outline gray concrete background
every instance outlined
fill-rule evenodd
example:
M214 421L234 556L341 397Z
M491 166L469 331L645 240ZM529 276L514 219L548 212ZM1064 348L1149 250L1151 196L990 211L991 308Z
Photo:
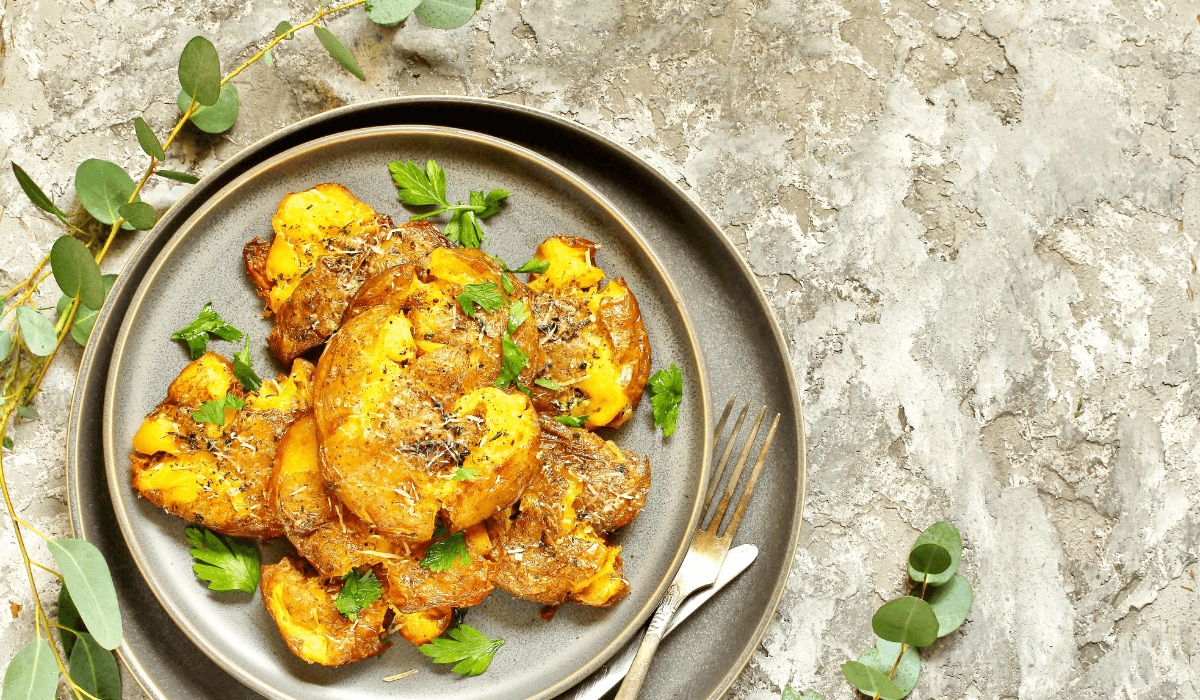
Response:
M966 626L930 649L914 698L1200 698L1200 584L1195 579L1200 528L1200 428L1197 421L1197 228L1200 223L1200 36L1196 3L1143 1L969 2L894 0L667 0L487 0L470 26L448 33L416 26L382 30L356 10L330 24L360 58L368 77L362 83L340 70L308 33L278 52L278 68L253 67L236 81L243 99L242 119L225 137L186 136L167 166L200 173L278 127L334 106L396 94L470 94L523 103L572 118L631 148L690 192L724 227L759 276L789 337L808 412L812 476L805 530L786 598L734 697L768 700L789 683L837 698L853 698L837 667L871 643L870 614L903 587L903 559L918 531L938 519L952 519L965 536L964 572L976 587L977 601ZM73 169L86 157L104 157L138 171L144 164L133 135L133 116L142 115L161 135L175 120L175 63L185 41L201 32L215 41L227 66L251 54L280 20L307 17L315 3L247 0L5 0L0 15L0 160L18 162L62 205L71 204ZM63 444L77 349L57 360L37 405L41 420L17 423L5 466L21 515L52 534L66 533ZM59 233L4 174L0 179L0 286L23 278ZM32 635L31 598L7 522L0 530L0 598L25 610L0 617L0 659L6 659ZM145 198L165 207L186 187L158 182Z

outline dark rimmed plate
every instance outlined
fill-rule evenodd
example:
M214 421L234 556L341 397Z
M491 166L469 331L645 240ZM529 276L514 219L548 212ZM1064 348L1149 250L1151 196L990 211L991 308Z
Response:
M101 547L112 562L127 620L124 659L150 694L157 697L235 697L246 692L178 634L137 573L119 535L103 481L98 415L104 402L103 380L119 325L135 287L177 226L200 208L209 197L256 164L295 145L360 127L422 123L473 129L523 145L569 168L609 198L640 230L677 281L701 335L700 343L709 365L712 395L723 398L734 393L764 402L784 416L764 477L774 486L757 494L738 539L757 543L762 551L757 564L663 645L645 691L647 697L715 697L726 691L754 651L782 594L799 532L804 483L801 468L798 396L784 341L752 274L710 219L676 187L627 151L572 122L520 106L473 98L418 97L373 102L333 111L289 127L225 162L166 214L161 228L146 238L133 255L106 308L84 358L69 433L69 469L72 521L78 534Z

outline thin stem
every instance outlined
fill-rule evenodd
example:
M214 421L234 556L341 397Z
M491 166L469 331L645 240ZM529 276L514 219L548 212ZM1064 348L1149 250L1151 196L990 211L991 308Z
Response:
M899 653L895 662L887 675L890 680L894 675L902 659L908 648L908 644L902 644Z

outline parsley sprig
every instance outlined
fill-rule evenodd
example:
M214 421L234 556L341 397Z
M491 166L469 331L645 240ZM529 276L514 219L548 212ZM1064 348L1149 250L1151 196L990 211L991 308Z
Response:
M249 346L249 337L246 336L243 350L234 354L233 365L233 374L247 391L256 392L261 388L262 380L253 369Z
M518 377L528 362L529 356L513 340L512 335L530 316L529 310L522 301L516 300L509 306L509 317L506 331L502 337L501 371L494 384L498 388L506 388L515 384L517 389L529 394L530 390L518 381Z
M424 170L413 160L390 162L388 166L402 203L411 206L434 206L434 210L411 216L410 220L424 219L447 212L452 215L443 232L448 239L465 247L480 247L485 237L484 230L480 222L498 212L504 199L510 196L510 191L495 189L486 192L470 190L467 205L460 200L452 205L447 196L445 171L432 158L426 161Z
M476 676L482 674L490 665L495 653L504 643L503 639L491 639L474 628L465 624L460 624L445 635L419 647L420 651L434 662L442 664L455 664L451 670L456 673L468 676Z
M670 437L676 430L680 404L683 396L683 385L681 372L673 362L667 369L659 370L652 374L649 380L649 387L655 425L661 427L665 437Z
M212 307L212 302L207 302L195 320L181 328L170 336L172 340L181 340L187 344L192 359L198 359L206 350L210 334L228 342L236 342L243 339L243 333L231 324L224 320Z
M466 545L464 534L461 530L431 544L418 564L422 567L434 572L442 572L460 564L464 566L471 564L471 557ZM440 527L435 533L435 537L445 533Z
M232 394L227 393L222 397L202 404L192 415L193 420L198 423L210 423L220 426L225 425L225 409L239 410L245 406L245 401Z
M373 571L368 570L366 574L362 575L356 570L352 570L343 576L343 585L335 601L335 606L341 614L351 620L357 620L359 612L382 596L382 584L376 577Z
M194 527L186 527L186 539L191 546L190 553L195 560L193 571L200 580L208 582L210 590L223 591L237 590L253 594L259 582L260 562L258 551L254 547L241 544L232 538L218 535L210 530Z
M489 313L505 305L505 296L493 281L475 284L468 284L464 286L464 291L456 297L464 312L470 318L475 318L476 305L485 313Z

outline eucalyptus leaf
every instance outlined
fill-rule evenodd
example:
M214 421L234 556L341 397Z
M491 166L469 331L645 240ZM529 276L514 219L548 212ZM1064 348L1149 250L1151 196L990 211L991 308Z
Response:
M19 184L26 195L31 201L36 206L62 220L66 218L65 214L59 209L23 169L14 163L11 163L13 171Z
M14 440L9 436L4 436L2 441L2 445L4 449L12 450L14 446Z
M79 296L84 304L97 308L103 303L105 292L103 279L100 270L91 253L83 243L68 235L59 237L52 246L50 253L51 269L56 282L64 294L69 297Z
M932 589L929 595L928 600L938 620L939 626L937 635L939 638L947 635L956 630L966 620L974 599L974 593L971 584L959 574L955 574L950 581L943 585Z
M12 334L7 330L0 330L0 362L5 361L11 353L12 345Z
M220 96L221 78L220 59L215 46L204 36L196 36L191 39L185 47L180 57L178 69L179 80L189 106L193 98L200 106L210 106L216 104Z
M189 184L194 184L199 182L199 178L187 173L173 170L161 169L156 171L156 174L162 177L184 183Z
M27 420L37 420L39 417L37 410L31 406L26 405L24 406L18 406L16 410L18 416Z
M913 579L919 582L924 581L925 577L942 573L950 566L952 560L948 550L936 543L929 542L914 546L909 557L909 569L918 572L919 576Z
M271 68L275 68L275 60L271 50L269 48L263 52L262 59L263 63L267 66Z
M431 27L441 29L453 29L465 25L474 14L477 8L475 0L424 0L414 11L414 15L424 24Z
M130 200L135 190L134 182L127 172L117 164L99 159L86 159L77 169L75 183L76 195L84 209L101 223L110 225L120 218L119 208Z
M57 564L72 598L75 602L87 627L99 645L106 649L113 649L121 643L122 624L113 582L108 565L100 551L92 544L80 539L65 538L47 540L47 546Z
M946 570L928 577L928 584L935 586L943 585L951 579L956 572L960 562L962 553L962 540L958 530L950 522L936 522L920 534L914 544L914 548L927 543L939 544L949 552L951 557L951 564ZM920 581L924 578L910 566L908 574L915 581Z
M4 675L2 692L0 700L54 700L58 686L59 672L50 645L40 636L18 651L10 661Z
M91 634L85 632L80 634L69 656L69 667L71 679L85 691L99 700L121 700L121 685L119 667L112 652L101 647Z
M377 24L388 27L397 25L407 19L418 6L422 4L422 0L366 0L365 7L368 18Z
M15 313L23 342L32 354L41 357L49 356L58 344L53 324L47 317L28 306L21 306L16 309Z
M148 230L154 227L157 220L157 216L152 206L144 202L138 202L126 203L118 209L119 214L136 230Z
M90 336L98 316L99 310L91 308L86 305L82 305L77 309L71 331L71 336L80 346L85 346ZM111 290L115 282L117 275L113 274L107 274L103 276L106 296Z
M890 678L906 696L912 692L919 678L921 665L919 653L913 648L878 638L875 646L859 655L858 662L881 672L886 676L890 674ZM899 653L903 647L904 653L901 658ZM895 663L899 656L900 664Z
M895 682L890 679L884 674L871 667L856 661L847 661L841 667L842 672L848 682L861 692L871 697L878 697L884 700L901 700L906 696Z
M214 105L207 107L199 107L193 113L189 120L199 129L207 133L215 134L222 133L232 127L236 120L238 115L240 104L239 96L236 87L231 83L226 83L220 90L220 97ZM186 93L181 92L177 100L181 111L186 113L190 101Z
M159 141L153 131L142 117L136 117L134 122L137 139L143 151L148 155L160 161L165 160L165 154Z
M347 70L361 80L365 80L365 75L352 54L338 38L327 28L318 25L313 27L315 34L320 42L330 54L334 58Z
M58 599L56 620L60 626L59 635L64 653L69 657L77 639L77 633L86 630L79 612L66 587L61 586Z
M275 38L284 37L286 41L294 38L293 25L289 22L285 20L276 25L274 32Z
M904 596L884 604L872 617L872 628L876 635L883 639L916 647L924 647L936 640L939 626L938 620L930 604L918 597Z

